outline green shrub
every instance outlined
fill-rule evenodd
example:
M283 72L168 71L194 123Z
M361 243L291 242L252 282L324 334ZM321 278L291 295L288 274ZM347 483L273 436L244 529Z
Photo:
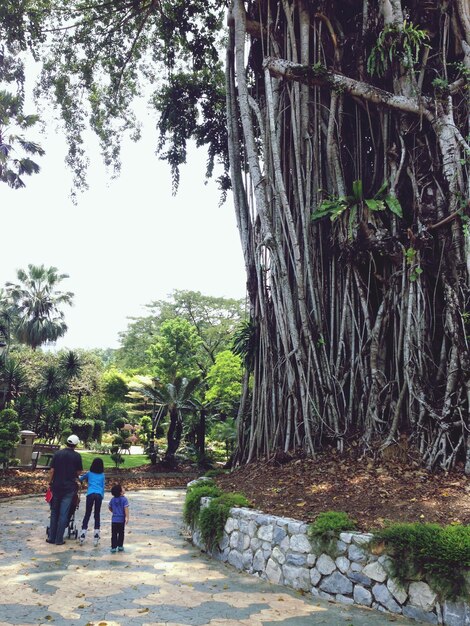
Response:
M69 425L74 435L75 434L79 437L80 441L86 445L92 437L94 426L94 421L89 419L75 419L70 421Z
M232 507L248 507L252 505L242 493L224 493L219 496L212 499L207 507L200 511L198 525L201 532L201 536L208 550L212 550L222 538L225 525Z
M194 528L196 526L199 515L202 497L215 497L220 495L221 491L213 481L201 481L188 488L183 509L183 518L186 524L187 524Z
M124 459L120 453L119 452L115 452L109 456L111 459L115 464L116 469L118 469L120 465L124 463Z
M344 512L331 511L327 511L319 514L313 523L308 526L308 537L319 551L323 552L332 556L336 556L336 543L340 532L352 530L356 530L356 522L350 518L348 514Z
M14 410L8 408L0 411L0 463L5 469L10 465L13 452L20 437L20 424L18 420L18 413Z
M215 469L210 469L205 472L204 476L210 478L229 473L230 470L225 469L221 468L213 468Z
M94 423L93 428L92 437L96 442L101 443L102 438L105 426L106 425L104 421L100 420L95 420Z
M423 523L395 523L375 532L373 544L383 543L387 552L393 557L392 568L392 573L402 584L408 580L425 579L438 594L441 600L446 599L454 600L465 595L469 592L466 576L470 565L470 527L459 525L450 525L442 527L437 524Z

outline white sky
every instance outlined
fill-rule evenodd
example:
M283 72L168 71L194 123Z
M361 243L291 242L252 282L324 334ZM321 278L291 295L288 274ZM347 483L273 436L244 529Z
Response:
M90 190L79 196L75 207L70 199L71 175L64 164L65 146L59 133L50 126L47 135L39 140L46 152L44 157L37 159L41 166L41 173L26 178L27 189L12 190L0 184L1 238L0 286L16 279L16 270L30 264L54 266L71 277L61 284L62 289L75 292L74 307L65 309L69 331L57 344L58 348L118 347L118 333L127 327L127 317L146 314L143 306L157 299L165 299L175 288L199 291L205 295L241 298L245 297L245 274L237 227L230 194L226 203L219 208L219 194L214 181L204 185L205 153L195 149L191 151L188 164L182 168L180 188L176 197L171 196L171 179L169 167L154 155L157 139L153 123L147 123L142 140L136 144L126 142L122 152L123 170L118 180L111 180L105 171L97 151L93 150L89 175Z

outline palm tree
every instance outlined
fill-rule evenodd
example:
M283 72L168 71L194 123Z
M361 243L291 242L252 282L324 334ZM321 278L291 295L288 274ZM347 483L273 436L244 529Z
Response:
M0 90L0 182L4 182L14 189L25 187L22 176L38 173L40 169L39 165L27 155L44 155L44 150L37 144L24 138L23 134L16 134L16 126L20 132L34 126L39 120L38 115L24 115L22 111L23 99L4 90ZM15 156L17 146L26 156Z
M14 331L17 340L21 343L28 345L34 350L41 345L49 342L53 342L64 335L67 329L64 319L64 314L59 307L64 304L72 305L73 293L58 291L57 286L63 279L68 278L68 274L59 274L57 268L53 267L47 268L43 265L37 266L29 263L27 272L21 269L17 271L18 284L6 283L7 292L17 316Z
M157 424L155 422L168 413L170 420L167 436L167 449L164 457L166 462L173 463L176 452L180 444L183 428L183 414L196 409L192 397L199 383L199 378L195 377L190 379L178 377L171 383L162 383L156 378L145 381L136 382L130 385L134 392L133 397L139 395L151 401L154 407L153 417L155 430Z

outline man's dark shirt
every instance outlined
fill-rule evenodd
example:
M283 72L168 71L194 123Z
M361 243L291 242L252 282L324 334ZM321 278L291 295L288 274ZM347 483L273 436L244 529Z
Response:
M71 448L65 448L55 453L51 462L51 468L54 468L54 474L52 482L52 491L58 493L69 493L77 490L77 485L76 480L77 476L77 472L83 470L81 455Z

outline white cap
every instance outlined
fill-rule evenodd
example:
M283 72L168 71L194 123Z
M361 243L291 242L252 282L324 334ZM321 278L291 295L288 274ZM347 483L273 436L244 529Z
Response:
M79 444L80 442L79 438L75 435L71 434L67 439L67 443L70 445L75 446Z

